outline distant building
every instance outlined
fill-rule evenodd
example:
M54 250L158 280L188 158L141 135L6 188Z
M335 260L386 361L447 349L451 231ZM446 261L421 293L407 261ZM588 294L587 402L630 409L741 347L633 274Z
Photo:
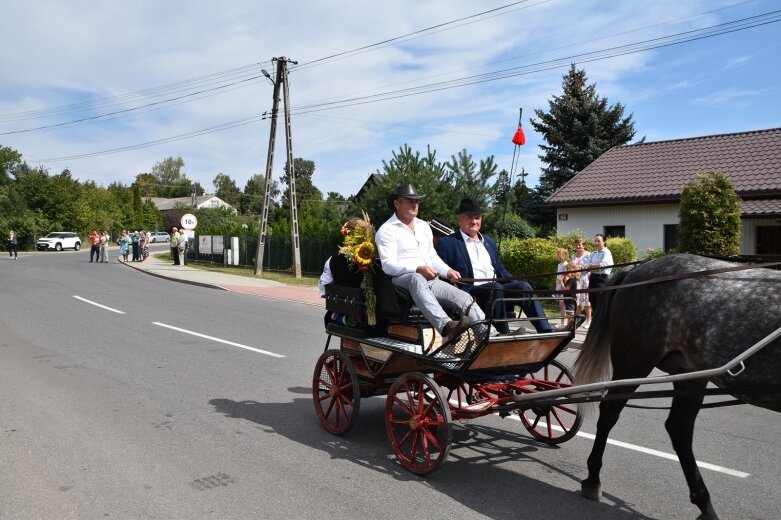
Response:
M607 151L548 198L547 205L555 208L557 213L557 229L562 235L579 229L590 239L596 233L629 238L637 244L642 255L648 247L676 248L678 244L679 209L683 185L696 178L697 173L720 171L732 181L741 200L742 233L740 250L743 255L781 254L781 128L618 146Z
M236 213L237 209L227 203L215 195L204 195L195 197L195 206L193 209L193 197L164 198L152 197L148 198L155 206L159 210L162 212L170 211L179 208L187 210L209 208L227 208Z

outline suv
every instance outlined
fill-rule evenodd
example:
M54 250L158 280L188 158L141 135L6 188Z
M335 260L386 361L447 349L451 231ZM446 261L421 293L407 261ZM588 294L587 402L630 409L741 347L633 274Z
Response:
M150 232L150 243L161 242L170 242L170 237L169 233L165 232Z
M76 251L80 251L81 243L79 236L75 233L71 232L53 232L39 239L36 244L36 248L40 251L47 250L52 250L60 251L64 249L73 249Z

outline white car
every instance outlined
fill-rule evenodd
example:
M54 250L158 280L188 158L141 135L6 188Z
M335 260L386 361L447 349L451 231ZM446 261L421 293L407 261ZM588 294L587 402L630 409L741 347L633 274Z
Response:
M170 242L170 237L169 233L165 232L150 232L150 243L163 242Z
M79 251L81 246L81 241L78 235L72 232L53 232L39 239L36 244L36 248L40 251L47 250L51 250L60 251L64 249L74 249L75 251Z

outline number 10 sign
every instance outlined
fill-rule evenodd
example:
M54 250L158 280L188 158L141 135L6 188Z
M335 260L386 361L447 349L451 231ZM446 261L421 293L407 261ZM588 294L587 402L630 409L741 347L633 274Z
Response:
M197 224L197 218L192 214L186 214L181 217L181 228L188 230L192 230L196 228Z

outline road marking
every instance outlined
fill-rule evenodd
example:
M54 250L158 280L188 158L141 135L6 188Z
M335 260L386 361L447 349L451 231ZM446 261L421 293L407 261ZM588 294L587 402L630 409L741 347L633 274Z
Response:
M613 445L627 449L636 451L675 461L679 461L678 457L674 454L669 453L632 444L608 438L607 443ZM748 473L700 461L696 461L698 467L722 473L740 478L746 478L751 475ZM595 435L579 431L576 435L582 437L592 440L595 440ZM551 425L552 429L562 432L565 431L560 427L555 425ZM510 417L515 420L520 420L520 416L514 415ZM541 420L539 424L544 427L546 423Z
M105 306L92 301L86 299L76 295L73 295L74 298L87 303L104 309L118 314L127 314L123 311L122 311Z
M263 354L278 358L284 358L286 356L263 350L241 344L195 332L158 322L151 322L154 324L166 328L202 338L222 343L244 349Z

